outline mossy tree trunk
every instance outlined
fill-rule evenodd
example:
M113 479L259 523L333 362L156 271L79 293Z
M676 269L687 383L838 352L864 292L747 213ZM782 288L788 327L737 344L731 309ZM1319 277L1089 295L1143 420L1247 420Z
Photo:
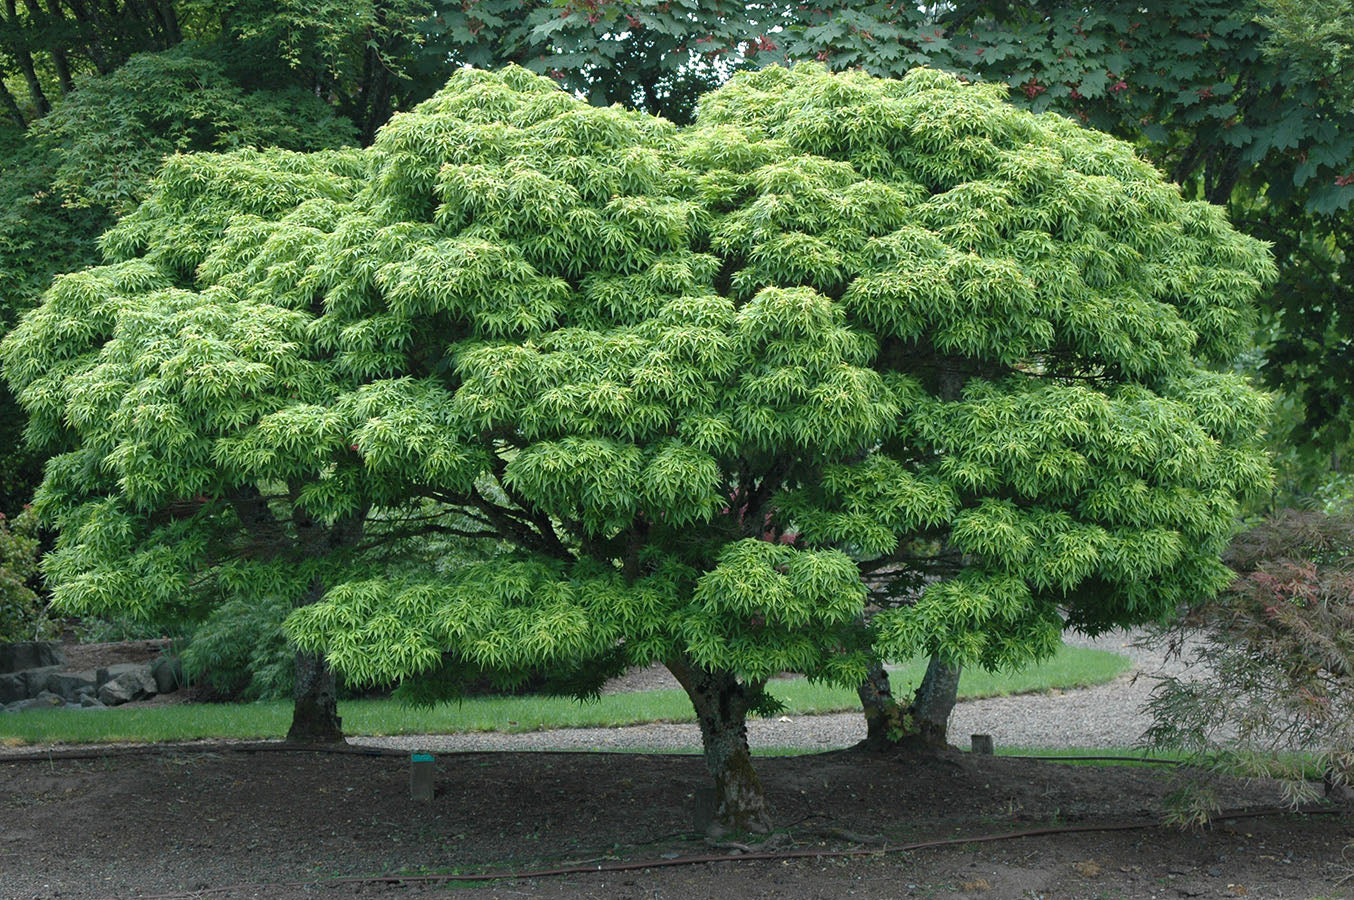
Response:
M713 836L734 833L767 833L772 829L763 788L752 764L747 737L746 720L750 690L728 671L709 672L679 658L667 664L692 701L701 731L706 765L715 782L715 809L710 831Z
M875 663L868 670L866 679L858 688L858 695L861 700L867 726L867 735L863 744L867 749L882 751L893 747L907 732L906 710L899 706L892 693L889 676L881 664Z
M942 749L948 746L948 722L956 701L961 667L944 661L938 657L933 657L909 707L903 708L893 696L888 674L882 665L876 664L869 669L866 679L858 688L867 726L867 735L861 746L868 750L883 751L903 748L914 749Z

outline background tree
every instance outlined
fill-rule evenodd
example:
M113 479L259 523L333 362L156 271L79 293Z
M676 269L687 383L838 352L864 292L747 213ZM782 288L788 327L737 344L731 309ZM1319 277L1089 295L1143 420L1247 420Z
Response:
M392 112L425 98L446 79L450 61L438 51L424 49L425 31L432 23L434 5L422 0L207 0L181 0L184 11L204 37L229 50L233 75L242 85L255 90L274 85L292 85L325 101L336 114L355 124L362 143L367 145Z
M108 225L112 216L128 213L146 197L150 182L167 156L177 153L226 150L239 147L270 147L306 151L355 144L356 136L349 120L338 115L312 93L296 87L247 91L228 76L215 48L181 43L171 50L136 55L110 74L81 80L79 89L29 128L27 138L56 160L50 186L67 207L91 209L93 222Z
M525 2L521 0L483 0L474 4L440 9L428 27L429 47L443 47L452 59L481 68L494 68L510 62L555 79L565 88L602 107L613 103L661 115L680 125L691 121L698 96L722 84L735 69L747 65L758 53L769 54L777 48L771 33L789 23L792 7L771 2L735 3L722 0L701 3L658 0L604 0Z
M42 605L32 587L38 572L38 541L36 536L37 522L33 515L26 511L11 522L0 514L0 641L25 641L41 639L48 636L50 625L43 612Z

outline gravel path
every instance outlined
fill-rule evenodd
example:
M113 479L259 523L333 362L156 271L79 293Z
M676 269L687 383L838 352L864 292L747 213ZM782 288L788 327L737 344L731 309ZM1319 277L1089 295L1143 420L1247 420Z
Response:
M1110 683L1086 689L960 702L950 722L951 740L965 746L971 733L990 733L998 746L1107 748L1135 746L1148 723L1140 711L1159 673L1178 671L1178 664L1166 661L1160 652L1132 646L1136 634L1118 631L1093 640L1070 634L1065 639L1068 644L1108 650L1128 656L1136 663L1134 669ZM617 750L667 752L699 750L700 738L696 724L654 724L613 728L558 729L517 734L485 733L350 738L350 743L413 750L439 751L472 750ZM865 737L864 719L859 712L749 720L749 740L754 748L792 747L823 751L850 746ZM611 686L611 690L634 690L677 686L664 669L648 669L631 673Z

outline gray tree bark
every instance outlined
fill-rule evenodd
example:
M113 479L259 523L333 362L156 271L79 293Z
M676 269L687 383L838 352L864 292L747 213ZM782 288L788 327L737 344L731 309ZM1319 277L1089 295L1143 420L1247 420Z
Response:
M915 695L910 711L918 734L925 744L940 748L947 747L948 722L957 698L957 690L962 668L933 656Z
M907 733L909 724L906 720L906 711L900 707L893 695L888 674L881 664L875 662L868 670L866 680L857 688L867 724L867 735L863 745L868 749L882 751L894 747Z
M21 129L26 128L27 122L22 111L14 97L4 84L0 81L0 105L3 105L11 120ZM0 78L4 73L0 70Z
M54 44L45 48L52 61L53 67L57 75L60 89L63 96L70 93L74 88L68 56L64 48ZM29 11L31 19L34 23L40 22L46 17L37 0L25 0L25 4ZM58 9L52 9L49 2L49 10L55 19L62 18Z
M295 677L293 719L286 738L287 742L325 744L344 742L340 718L337 713L335 676L322 655L298 651L295 657Z
M228 498L251 540L252 550L259 558L275 558L289 553L321 556L336 549L354 544L361 538L366 508L328 526L303 513L293 497L293 521L298 537L294 542L257 487L247 486L234 491ZM342 743L344 739L337 710L336 679L323 655L297 651L294 661L293 720L287 735L287 741L302 743ZM323 596L328 586L318 577L310 585L302 605L316 604Z
M858 688L867 726L867 735L860 747L875 751L887 751L899 749L942 749L948 746L948 722L956 701L961 668L933 656L922 681L907 708L901 707L893 695L887 670L877 663L868 670L866 679Z
M693 704L701 731L706 765L715 782L715 812L709 831L714 837L734 833L768 833L772 828L763 788L752 764L747 738L746 719L748 704L748 690L729 672L708 672L683 660L673 660L666 664L687 692Z

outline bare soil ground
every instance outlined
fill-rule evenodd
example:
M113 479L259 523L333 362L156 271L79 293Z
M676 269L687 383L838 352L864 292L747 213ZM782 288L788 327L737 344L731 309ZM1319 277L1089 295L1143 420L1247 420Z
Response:
M62 643L61 650L66 660L65 669L71 671L80 671L99 668L121 663L151 663L170 647L170 641L165 639L104 643L80 643L69 641Z
M457 885L456 897L750 898L933 897L1044 898L1325 898L1350 896L1354 863L1345 853L1354 831L1354 811L1344 807L1334 815L1223 819L1204 831L1159 829L1075 832L854 857L804 856L765 860L740 858L736 848L707 846L694 827L707 778L699 757L607 754L473 753L439 756L436 798L420 805L410 801L408 758L295 752L240 752L162 749L92 759L36 761L0 760L0 898L188 897L237 898L448 896L448 886L398 877L656 860L668 867ZM814 756L761 759L757 763L779 825L777 852L822 852L865 846L859 839L879 834L890 844L1007 834L1036 828L1142 822L1160 816L1172 776L1160 769L1082 766L956 754L941 758L881 757L842 751ZM1225 806L1271 806L1280 799L1275 784L1226 784ZM684 857L711 857L721 861L680 865Z

